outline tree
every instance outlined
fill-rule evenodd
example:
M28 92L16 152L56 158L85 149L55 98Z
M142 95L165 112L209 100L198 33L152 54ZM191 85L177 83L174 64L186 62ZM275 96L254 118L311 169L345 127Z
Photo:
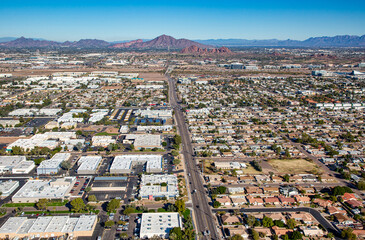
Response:
M352 193L353 191L352 192L351 188L344 186L346 187L339 186L335 186L337 187L334 187L332 191L332 195L335 196L342 195L346 193Z
M88 201L91 202L96 202L97 200L96 196L94 195L89 195L88 197Z
M175 206L178 212L181 213L185 211L185 204L184 200L180 199L179 199L175 201Z
M72 211L76 212L80 212L85 209L85 204L83 200L81 199L83 198L76 198L72 200L70 204L71 204L72 208Z
M172 149L171 154L175 157L179 155L179 151L175 150L173 150Z
M91 186L89 186L85 188L85 192L87 193L91 191L92 190Z
M123 239L128 239L129 236L128 235L126 232L124 232L120 234L120 238Z
M112 199L107 205L107 210L108 212L112 212L114 211L120 207L120 200L116 199Z
M105 227L108 228L112 228L110 227L114 226L115 222L111 220L109 220L105 222Z
M273 219L270 218L265 216L263 219L263 226L266 227L270 227L274 226L274 224Z
M292 234L291 239L295 240L300 239L302 239L302 234L298 231L294 231Z
M181 240L183 237L183 232L180 227L173 227L175 228L171 229L169 236L169 239L174 240Z
M290 180L290 176L287 174L286 173L283 177L286 182L289 182Z
M333 239L334 238L334 234L331 232L330 231L327 235L328 238Z
M360 190L365 190L365 181L359 181L357 184L357 188Z
M253 227L255 223L256 218L254 216L250 215L248 215L246 219L247 225L250 225L248 226Z
M47 205L49 201L48 199L39 199L39 200L36 204L37 209L41 210L45 210L47 209Z
M236 234L229 239L231 240L244 240L244 238L240 235Z
M353 229L351 228L346 228L344 229L343 229L341 233L341 237L348 240L354 240L356 239L356 235L353 233Z
M287 234L286 234L282 236L282 239L285 240L289 240L289 238Z
M254 240L258 240L259 239L259 235L257 231L256 233L256 231L252 229L251 231L252 237Z
M68 161L63 161L60 166L61 166L61 168L65 170L69 170L71 167L71 163Z
M213 204L214 209L215 208L219 208L221 205L221 203L217 201L214 201Z
M297 224L295 220L293 219L288 219L287 222L287 224L290 229L294 229L295 228Z
M173 163L175 165L176 165L180 164L181 160L178 158L174 158Z
M136 209L130 206L129 206L125 208L123 212L124 215L130 215L130 214L135 212L136 210Z

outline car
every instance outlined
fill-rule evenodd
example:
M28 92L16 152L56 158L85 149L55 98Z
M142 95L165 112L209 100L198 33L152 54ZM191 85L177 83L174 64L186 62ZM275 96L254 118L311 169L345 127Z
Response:
M193 193L196 193L197 190L195 189L194 188Z

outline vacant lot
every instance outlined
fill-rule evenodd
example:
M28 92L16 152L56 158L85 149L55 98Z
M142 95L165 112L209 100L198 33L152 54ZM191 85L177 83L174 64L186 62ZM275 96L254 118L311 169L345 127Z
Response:
M268 162L278 173L289 174L314 173L312 174L321 173L321 169L314 163L313 162L302 159L287 159L283 160L277 159L275 160L269 160Z

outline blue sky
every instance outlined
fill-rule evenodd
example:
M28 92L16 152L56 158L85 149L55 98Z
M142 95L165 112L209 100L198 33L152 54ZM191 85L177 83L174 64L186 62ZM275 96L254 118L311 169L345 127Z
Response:
M267 0L256 1L236 0L225 1L207 0L171 0L167 1L155 0L124 1L104 0L0 0L0 36L45 38L51 40L63 41L68 40L78 40L82 38L95 38L109 41L153 38L162 34L167 34L177 38L201 39L222 38L266 39L270 38L302 40L312 36L357 35L365 35L365 0L346 1L310 0L305 1L299 0L294 1L284 0L271 1Z

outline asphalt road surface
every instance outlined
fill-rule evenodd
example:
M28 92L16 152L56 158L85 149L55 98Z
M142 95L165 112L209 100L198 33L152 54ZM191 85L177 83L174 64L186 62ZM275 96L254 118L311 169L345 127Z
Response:
M190 190L194 191L191 193L192 198L195 221L195 225L197 232L197 234L207 230L211 233L207 236L202 235L201 239L219 239L216 226L217 224L213 215L207 199L206 191L203 184L202 179L199 172L193 157L193 150L189 134L187 127L185 123L185 118L180 106L177 101L177 99L174 80L167 75L169 83L169 94L170 102L171 106L175 112L175 116L181 137L182 137L182 152L184 156L186 167L186 172L188 173L188 177L190 186Z

